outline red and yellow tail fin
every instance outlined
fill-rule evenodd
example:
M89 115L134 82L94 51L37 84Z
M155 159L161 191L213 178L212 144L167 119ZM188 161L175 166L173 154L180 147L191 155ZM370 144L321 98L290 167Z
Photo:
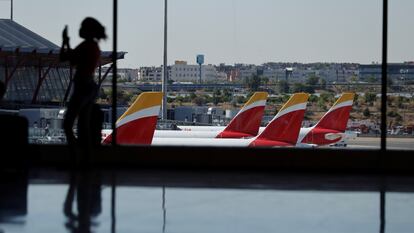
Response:
M327 113L323 116L315 126L315 128L320 128L336 130L341 132L345 132L350 113L352 109L353 102L355 95L354 93L343 93L337 100Z
M292 146L296 145L297 139L299 134L303 119L309 95L305 93L296 93L290 97L290 98L266 127L262 133L252 142L250 146Z
M215 138L233 138L252 137L256 136L259 130L261 122L264 112L268 95L268 92L255 92L251 97L244 105L234 118L230 122L223 131L218 134Z
M117 143L122 144L134 144L149 145L151 144L161 106L162 98L162 92L145 92L140 94L131 106L127 110L118 120L116 124L117 132ZM112 140L112 133L102 142L105 144L109 144Z

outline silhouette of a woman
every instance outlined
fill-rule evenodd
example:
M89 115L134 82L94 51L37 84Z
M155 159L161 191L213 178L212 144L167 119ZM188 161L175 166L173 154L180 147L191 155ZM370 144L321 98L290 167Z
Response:
M69 38L67 34L67 26L63 31L63 40L60 55L61 61L69 61L76 69L73 82L74 86L72 95L69 101L63 125L64 129L69 145L74 145L77 141L74 135L73 128L74 122L77 116L78 118L79 126L87 127L84 129L78 127L78 132L83 131L84 138L78 137L80 144L86 145L90 145L91 136L86 132L90 131L87 128L91 119L92 109L98 90L97 84L94 81L94 74L99 62L101 52L98 43L100 39L106 39L105 29L95 18L87 17L82 21L80 30L79 31L79 36L84 39L75 49L71 49L69 43Z

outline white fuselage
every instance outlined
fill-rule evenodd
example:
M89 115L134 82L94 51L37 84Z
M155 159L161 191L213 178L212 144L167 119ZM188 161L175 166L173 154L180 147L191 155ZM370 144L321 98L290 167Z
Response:
M213 125L211 129L210 126L191 126L196 128L191 128L191 130L155 130L154 137L155 138L216 138L217 135L224 130L224 127L214 126ZM301 128L300 133L298 139L303 139L306 135L311 129L312 128ZM259 132L258 134L262 133L265 128L266 127L260 127Z
M171 130L155 130L154 134L154 138L214 138L222 131L189 131Z
M192 138L191 140L187 138L156 138L154 137L151 145L160 146L206 146L229 147L246 147L250 145L250 143L256 138L244 139L226 139L204 138Z
M214 131L219 132L224 130L225 128L225 126L178 126L179 129L181 129L181 131Z
M166 140L158 140L159 138L178 139L186 138L191 140L200 139L215 139L216 137L225 128L223 127L211 126L214 128L210 128L209 126L192 126L191 130L183 131L185 130L155 130L153 142L156 138L157 143L160 141L164 142ZM300 130L297 142L298 145L303 143L302 141L309 133L314 127L304 127L300 129ZM333 140L334 138L328 138L330 137L334 137L336 138L345 136L340 133L333 135L324 135L328 139ZM264 127L260 127L258 135L266 128ZM223 140L227 141L232 139L224 138L216 139L217 140ZM199 142L195 142L195 144L200 145L205 141L201 140ZM349 139L348 137L343 139ZM176 141L182 141L178 140Z

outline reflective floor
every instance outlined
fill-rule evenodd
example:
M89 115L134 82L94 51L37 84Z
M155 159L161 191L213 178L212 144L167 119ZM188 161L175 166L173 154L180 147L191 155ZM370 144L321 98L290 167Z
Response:
M401 179L397 177L385 179L385 186L391 187L389 191L382 193L385 198L381 200L380 188L377 177L309 177L305 176L232 174L226 175L189 173L136 173L96 172L76 173L50 172L32 172L27 176L21 173L7 174L8 179L2 179L0 207L0 232L164 232L279 232L283 233L298 232L314 233L349 232L358 233L381 232L381 213L385 213L385 227L384 232L414 232L414 193L411 186L412 179Z

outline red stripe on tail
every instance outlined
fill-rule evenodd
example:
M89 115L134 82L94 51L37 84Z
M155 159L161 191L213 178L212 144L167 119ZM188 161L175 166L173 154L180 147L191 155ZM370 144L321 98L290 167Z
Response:
M352 110L352 106L344 106L327 113L317 124L314 128L321 128L335 130L342 132L344 132L346 129L347 124L351 110Z
M121 126L117 128L117 143L122 144L129 145L133 144L134 145L151 145L157 121L157 116L152 116L150 117L146 117L135 120ZM112 133L103 142L103 144L110 144L112 140Z
M250 145L251 146L292 146L296 145L300 129L304 115L305 111L304 109L300 110L296 110L279 117L270 123L265 129Z
M256 136L259 130L261 122L264 112L265 106L258 106L245 111L233 118L231 122L227 125L225 129L216 136L216 138L235 138L248 137L252 137Z

